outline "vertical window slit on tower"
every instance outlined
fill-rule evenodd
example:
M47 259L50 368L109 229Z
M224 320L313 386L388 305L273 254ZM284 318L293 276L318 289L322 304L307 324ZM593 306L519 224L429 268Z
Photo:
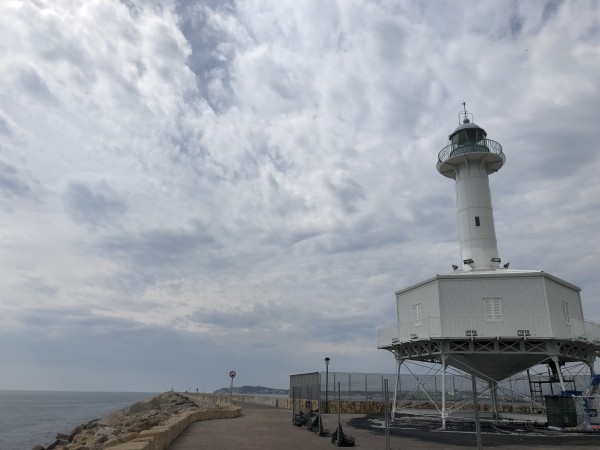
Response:
M480 225L480 218L479 216L475 216L475 224L478 228Z

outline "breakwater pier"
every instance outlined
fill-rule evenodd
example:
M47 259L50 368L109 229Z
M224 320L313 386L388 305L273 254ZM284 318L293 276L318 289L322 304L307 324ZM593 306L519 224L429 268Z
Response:
M83 426L72 436L64 436L65 442L45 450L101 450L109 448L116 450L138 450L255 449L268 450L330 449L335 446L329 437L322 437L304 426L298 427L292 424L291 398L269 396L226 396L210 394L191 394L170 392L134 405ZM474 448L476 436L468 423L450 423L449 430L442 430L438 418L403 417L393 423L390 432L390 449L435 449ZM492 446L497 449L563 449L586 447L597 448L600 443L600 435L578 435L555 432L542 428L499 430L491 421L484 427L483 440L484 446ZM355 438L357 448L379 450L385 447L383 416L376 414L363 414L341 413L340 418L344 432ZM323 427L331 432L337 428L338 413L322 414ZM165 414L163 420L155 424L160 409ZM149 428L139 431L134 428Z

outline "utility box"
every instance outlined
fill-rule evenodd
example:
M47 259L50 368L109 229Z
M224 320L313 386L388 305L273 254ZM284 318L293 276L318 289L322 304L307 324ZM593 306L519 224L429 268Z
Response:
M584 422L584 405L582 396L549 395L545 397L546 411L548 427L552 429L556 429L573 428L583 426Z

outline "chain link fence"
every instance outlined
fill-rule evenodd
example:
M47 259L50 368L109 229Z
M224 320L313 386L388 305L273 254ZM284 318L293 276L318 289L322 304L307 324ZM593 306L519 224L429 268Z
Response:
M390 396L389 401L392 402L397 380L396 374L357 373L351 372L315 372L290 376L290 398L314 401L313 409L318 408L318 402L327 400L331 401L339 399L346 402L383 402L385 393L384 384L387 379ZM410 374L402 374L398 379L398 386L396 399L398 408L408 403L411 407L416 404L441 402L444 390L446 402L468 402L472 400L472 387L470 375L463 374L447 373L444 381L441 374ZM496 390L498 402L519 405L527 405L532 409L543 408L543 395L558 394L561 388L555 383L536 384L542 394L541 401L531 396L532 380L534 384L543 376L533 374L529 377L523 373L499 382ZM566 388L584 392L589 378L586 374L570 377ZM478 396L481 404L491 403L491 390L489 384L478 379L477 384Z

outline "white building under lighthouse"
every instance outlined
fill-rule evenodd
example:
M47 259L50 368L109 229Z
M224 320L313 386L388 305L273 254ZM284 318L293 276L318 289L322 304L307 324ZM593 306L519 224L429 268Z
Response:
M494 416L498 417L496 389L500 381L539 364L548 364L562 390L566 388L560 366L571 362L584 362L592 373L594 361L600 353L600 325L584 320L579 288L559 278L539 270L514 270L502 265L496 239L493 211L488 177L503 166L506 159L500 144L488 138L485 130L471 121L465 109L458 127L449 135L450 143L438 153L437 169L442 175L455 180L460 247L462 266L447 274L441 274L396 292L397 324L380 330L378 348L392 351L397 361L399 374L403 362L411 360L441 364L443 381L447 366L451 366L487 382L491 393ZM446 389L442 386L442 418L445 424L446 413L445 402Z

